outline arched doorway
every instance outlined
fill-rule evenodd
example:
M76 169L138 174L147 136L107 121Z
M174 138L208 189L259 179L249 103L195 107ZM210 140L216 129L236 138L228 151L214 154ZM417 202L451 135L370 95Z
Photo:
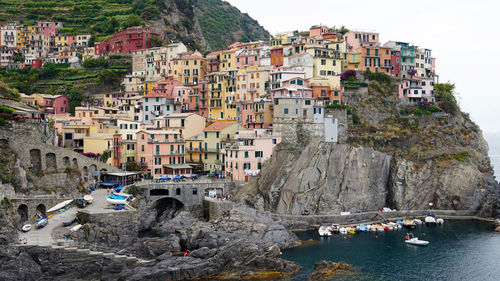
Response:
M21 218L20 217L20 222L22 223L28 220L28 206L24 204L21 204L18 208L18 210L17 211Z
M170 219L174 218L177 214L179 211L183 209L184 205L182 202L177 199L170 197L165 197L160 199L155 202L155 208L157 212L156 217L157 220Z
M42 168L41 153L39 149L31 149L30 152L31 171L31 172L35 174L39 174L41 172Z
M78 160L75 158L73 158L72 163L72 168L73 168L77 169L78 167Z
M46 217L46 206L43 204L39 204L36 209L37 213L38 214L44 217Z
M48 153L45 155L46 159L46 170L49 171L57 171L57 167L56 156L54 153Z
M83 168L84 181L88 181L88 169L85 165Z
M70 158L66 156L64 157L63 158L63 163L66 168L69 168L70 166Z

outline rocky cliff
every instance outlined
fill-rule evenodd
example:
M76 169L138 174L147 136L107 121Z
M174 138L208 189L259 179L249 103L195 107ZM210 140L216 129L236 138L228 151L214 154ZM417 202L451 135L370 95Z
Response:
M432 202L435 209L476 210L483 216L498 216L500 209L498 192L500 188L494 177L487 153L488 147L478 127L469 119L467 114L458 111L448 113L444 112L423 114L416 109L426 110L398 103L395 81L375 78L364 80L370 84L367 88L347 89L343 96L350 119L346 143L325 143L318 139L310 138L297 148L297 144L283 143L278 146L271 159L265 163L260 177L241 190L237 196L257 206L261 206L270 211L285 214L301 214L305 209L315 214L338 214L342 211L358 212L373 211L385 206L400 210L427 209Z

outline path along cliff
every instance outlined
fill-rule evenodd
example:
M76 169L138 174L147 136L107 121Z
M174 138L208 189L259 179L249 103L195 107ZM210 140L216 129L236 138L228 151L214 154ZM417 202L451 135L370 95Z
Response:
M450 111L433 113L428 110L438 111L436 106L403 104L399 102L395 80L379 75L371 74L365 81L370 83L368 87L346 90L343 97L346 105L338 106L336 110L347 110L348 128L340 138L342 143L325 143L320 139L307 137L310 133L302 126L297 126L297 140L280 143L271 159L264 164L261 176L238 192L235 197L275 213L297 215L307 210L312 214L338 214L345 211L356 213L376 210L385 206L397 210L428 209L431 202L434 209L465 210L477 210L479 216L494 217L500 214L499 194L500 188L495 179L488 155L488 146L478 126L471 121L468 116L457 108L449 108L448 102L438 104ZM358 74L359 79L364 79Z

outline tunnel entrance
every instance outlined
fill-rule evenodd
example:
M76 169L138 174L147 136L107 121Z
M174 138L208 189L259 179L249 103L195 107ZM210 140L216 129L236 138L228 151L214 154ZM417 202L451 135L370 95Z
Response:
M36 209L37 213L37 215L41 215L42 217L46 217L46 206L43 204L39 204Z
M155 202L155 208L157 212L156 217L157 221L160 221L164 219L171 219L175 217L179 211L183 209L184 205L182 202L177 199L169 197L165 197L165 198L160 199Z
M18 210L17 211L21 218L20 217L20 222L22 223L28 220L28 206L24 204L21 204L18 208Z

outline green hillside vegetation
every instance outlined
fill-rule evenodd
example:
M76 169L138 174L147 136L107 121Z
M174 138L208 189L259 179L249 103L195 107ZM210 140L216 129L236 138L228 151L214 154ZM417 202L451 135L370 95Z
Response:
M46 63L42 68L38 69L27 67L22 69L7 71L4 69L0 69L0 76L8 87L15 88L21 92L28 94L39 93L54 94L61 90L72 89L85 92L98 92L119 90L121 80L125 75L131 71L131 59L129 56L113 55L106 59L102 58L94 59L89 59L84 62L83 67L77 68L71 68L69 64L60 64Z
M39 21L48 21L63 22L61 33L70 35L77 34L89 34L93 35L90 45L95 41L100 41L105 39L115 32L122 28L153 23L166 29L169 35L170 39L186 41L191 48L204 50L205 46L212 49L221 49L235 41L248 41L268 38L269 33L254 20L226 2L218 0L79 0L0 0L0 22L6 22L15 21L27 25L32 25ZM194 31L198 28L195 24L197 16L198 18L202 34L209 46L202 45L203 39ZM169 21L172 17L177 18L175 24ZM174 10L179 13L174 16L169 14Z

